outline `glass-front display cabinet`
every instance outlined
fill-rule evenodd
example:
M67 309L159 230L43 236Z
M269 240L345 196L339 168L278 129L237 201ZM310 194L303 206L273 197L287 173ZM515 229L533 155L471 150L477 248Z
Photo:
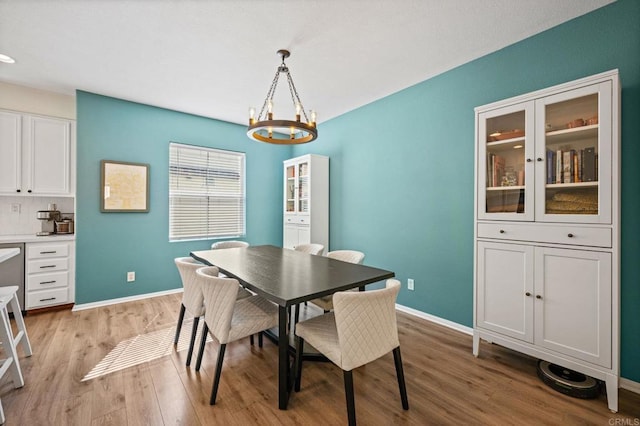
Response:
M478 117L478 175L479 219L554 222L611 223L611 83L605 82L574 89L549 96L480 113Z

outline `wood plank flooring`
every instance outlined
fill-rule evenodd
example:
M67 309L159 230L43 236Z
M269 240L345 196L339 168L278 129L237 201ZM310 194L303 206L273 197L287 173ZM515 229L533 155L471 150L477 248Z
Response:
M347 424L342 372L331 363L305 362L301 392L292 394L287 411L277 409L277 348L266 338L263 348L249 345L248 340L228 344L216 407L208 404L218 346L216 342L208 343L200 373L185 366L186 350L174 349L171 343L181 297L177 294L72 313L68 311L48 312L25 317L34 355L27 359L19 352L26 385L16 390L7 375L0 382L0 395L9 425L324 425ZM402 411L392 353L354 372L357 420L362 425L522 424L543 425L640 425L640 395L620 389L620 413L614 414L607 409L605 394L594 400L580 400L563 395L547 387L536 377L536 360L496 345L482 343L480 358L471 355L471 336L398 312L399 328L410 410ZM131 352L134 342L144 342L131 357L132 366L82 381L84 377L121 342L125 342ZM167 345L167 355L150 359L144 358L159 346ZM192 323L185 321L180 347L184 346ZM143 339L152 333L155 340L150 343Z

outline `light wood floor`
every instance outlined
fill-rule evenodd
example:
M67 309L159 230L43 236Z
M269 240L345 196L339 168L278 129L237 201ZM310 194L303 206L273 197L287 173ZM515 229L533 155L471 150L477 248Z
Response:
M181 296L177 294L73 313L66 311L30 315L25 318L34 353L30 358L21 358L26 385L16 390L7 376L0 381L0 395L9 425L324 425L346 424L346 413L341 370L329 363L304 363L302 392L293 394L287 411L277 410L277 348L266 339L262 349L242 341L228 345L216 407L208 405L218 343L208 343L200 374L185 366L185 351L177 351L169 344L168 354L146 362L144 357L164 344L153 340L138 351L139 364L89 380L81 381L120 342L146 342L143 338L151 333L173 336ZM410 411L402 411L391 353L354 373L357 419L361 425L490 424L559 424L636 425L640 416L640 395L620 389L620 410L618 414L609 413L604 394L593 400L581 400L565 396L547 387L536 377L536 360L484 342L478 360L471 355L471 337L399 312L399 329L410 407Z

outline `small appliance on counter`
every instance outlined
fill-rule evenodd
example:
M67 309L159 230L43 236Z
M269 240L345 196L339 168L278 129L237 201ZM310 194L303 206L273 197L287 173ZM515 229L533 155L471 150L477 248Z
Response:
M55 221L55 234L74 234L74 224L73 213L61 213L60 221Z
M56 204L48 204L48 210L41 210L37 212L37 219L41 221L41 231L36 233L37 236L41 236L54 235L56 232L56 222L61 220L61 213L57 209Z

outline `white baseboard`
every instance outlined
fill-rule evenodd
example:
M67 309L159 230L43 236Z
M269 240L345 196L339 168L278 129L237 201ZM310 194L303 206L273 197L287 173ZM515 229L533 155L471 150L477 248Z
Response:
M83 310L106 306L133 301L141 300L149 298L167 295L177 293L183 292L183 288L176 289L144 294L120 298L112 299L102 301L87 303L78 305L77 303L72 309L73 312Z
M468 327L445 319L410 308L402 305L396 304L396 309L400 311L426 320L452 329L469 335L473 335L473 328ZM619 381L619 387L632 392L640 394L640 383L621 377Z
M624 378L620 378L619 387L630 391L635 393L640 394L640 383Z
M473 335L473 329L469 327L429 314L402 305L396 304L396 309L400 311L429 321L452 329L469 335Z

